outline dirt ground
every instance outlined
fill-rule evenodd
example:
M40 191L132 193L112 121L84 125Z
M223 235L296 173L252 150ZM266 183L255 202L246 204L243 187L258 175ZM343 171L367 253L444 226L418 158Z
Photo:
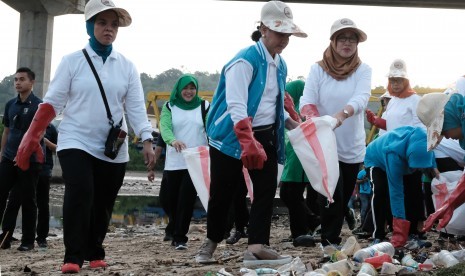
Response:
M138 225L119 228L110 225L107 237L104 243L107 255L106 260L109 265L107 269L91 270L86 262L79 275L213 275L221 269L226 267L234 275L240 275L243 253L247 246L247 239L241 239L236 245L228 245L222 242L215 253L218 263L211 265L200 265L195 263L194 257L205 236L206 222L204 218L192 222L189 233L188 250L176 251L170 243L163 241L165 224L161 220L149 225ZM0 275L61 275L61 266L64 254L64 249L61 229L53 227L49 241L49 247L45 250L36 248L31 252L21 252L15 249L19 246L19 242L13 242L11 249L0 250ZM271 235L271 246L283 254L299 257L308 266L318 267L323 254L319 246L312 248L293 247L292 243L283 241L290 236L288 215L277 215L273 217ZM160 178L154 184L144 180L144 175L137 173L129 173L121 190L120 194L142 195L154 195L158 193ZM452 250L459 248L459 244L450 243L439 245L436 241L437 233L429 233L428 237L434 246L426 251L437 252L440 248ZM62 197L64 185L56 184L51 189L51 200ZM345 241L350 235L349 229L344 225L342 237ZM449 272L436 275L465 275L463 267L456 274ZM365 247L370 241L367 240L358 240ZM20 229L13 236L20 238Z

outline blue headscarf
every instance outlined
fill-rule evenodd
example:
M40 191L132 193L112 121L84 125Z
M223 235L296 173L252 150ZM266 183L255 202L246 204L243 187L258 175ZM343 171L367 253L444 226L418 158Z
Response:
M450 98L446 104L444 108L444 113L443 132L454 128L461 127L462 129L462 134L465 138L465 135L464 104L465 101L463 96L459 94L455 93ZM461 148L465 149L465 139L460 139L459 141Z
M94 32L94 28L96 15L86 21L86 27L87 33L90 37L89 39L89 43L92 49L101 57L102 57L104 63L109 55L111 54L112 50L112 44L108 45L104 45L99 42L95 37Z

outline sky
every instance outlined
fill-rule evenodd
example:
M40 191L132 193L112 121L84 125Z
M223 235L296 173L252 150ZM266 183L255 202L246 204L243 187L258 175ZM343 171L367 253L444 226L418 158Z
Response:
M447 88L460 76L465 75L465 10L334 5L288 3L294 15L294 22L309 35L308 38L291 37L289 44L282 54L288 66L288 78L296 79L300 76L307 77L311 65L321 59L324 50L328 47L330 28L335 20L346 17L352 19L368 36L367 41L359 44L359 55L362 60L373 68L372 87L386 86L389 67L393 59L400 58L406 61L411 85L435 88ZM131 14L133 21L131 26L120 29L113 47L134 62L140 73L146 73L153 77L171 68L175 68L187 73L198 71L214 73L219 71L239 50L252 44L250 35L256 28L263 2L200 0L172 0L166 1L144 0L115 0L116 5L123 7ZM84 14L56 16L54 22L54 27L51 71L52 77L63 55L82 49L87 42L88 37L85 29ZM0 81L5 76L13 74L16 69L19 25L19 13L0 1L0 33L3 38L0 44Z

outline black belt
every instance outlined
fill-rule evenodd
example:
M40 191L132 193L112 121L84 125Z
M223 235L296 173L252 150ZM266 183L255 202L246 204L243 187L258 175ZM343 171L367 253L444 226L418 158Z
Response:
M269 125L265 125L254 127L251 129L255 132L257 132L269 130L273 129L274 125L275 124L271 124Z

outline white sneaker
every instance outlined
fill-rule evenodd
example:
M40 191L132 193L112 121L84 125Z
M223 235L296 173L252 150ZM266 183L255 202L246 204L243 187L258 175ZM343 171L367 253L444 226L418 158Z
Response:
M217 261L213 258L213 254L217 247L217 243L210 240L207 237L201 246L195 258L197 263L204 264L216 263Z
M274 250L270 248L263 245L259 252L252 252L248 250L244 253L243 263L245 267L251 267L263 265L281 265L289 263L292 261L292 257L288 255L280 255Z

